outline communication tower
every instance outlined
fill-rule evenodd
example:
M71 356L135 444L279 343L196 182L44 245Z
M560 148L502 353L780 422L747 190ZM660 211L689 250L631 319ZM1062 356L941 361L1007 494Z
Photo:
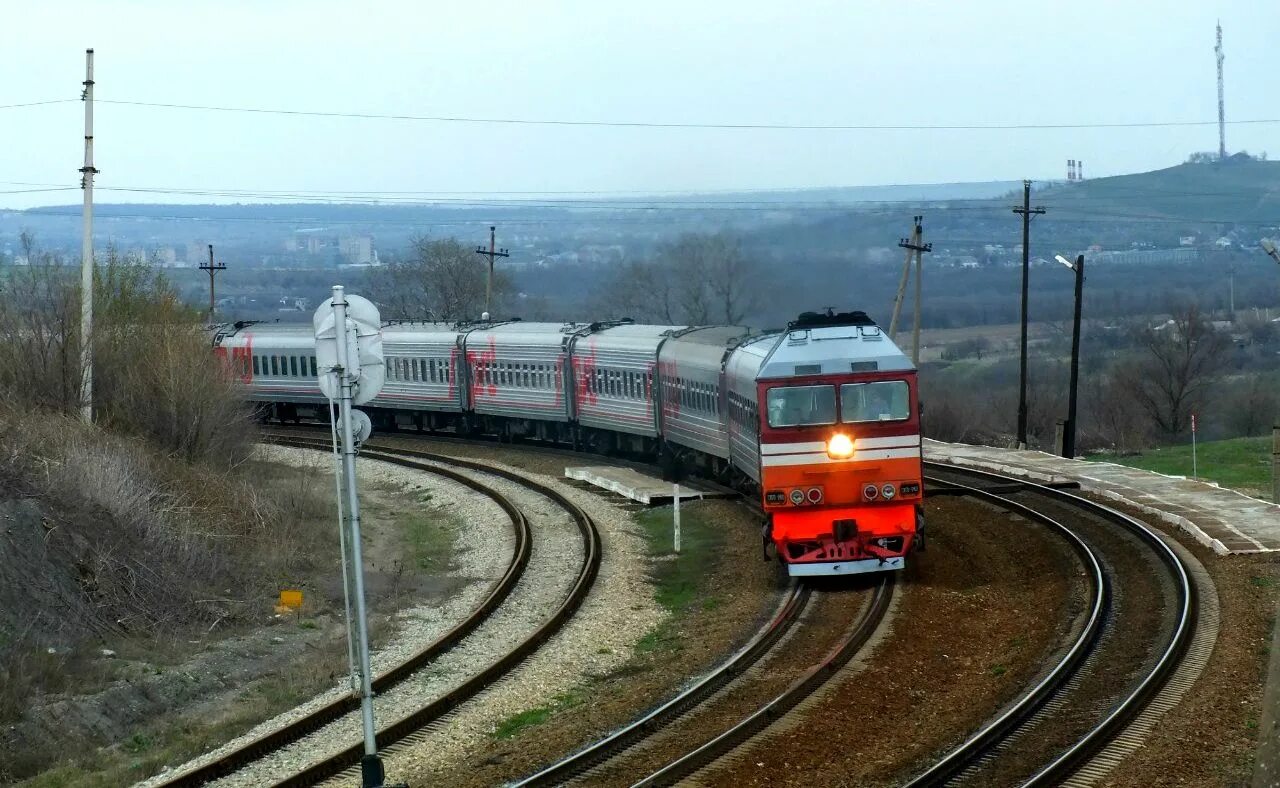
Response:
M1218 125L1219 129L1219 161L1224 161L1227 155L1225 145L1225 114L1224 91L1224 73L1223 69L1224 55L1222 40L1222 28L1219 20L1216 30L1216 44L1215 49L1217 68Z

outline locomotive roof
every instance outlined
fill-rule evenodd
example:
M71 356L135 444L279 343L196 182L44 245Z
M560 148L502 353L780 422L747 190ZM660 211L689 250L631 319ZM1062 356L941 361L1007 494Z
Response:
M841 374L853 372L884 371L907 371L915 369L911 361L879 327L873 323L832 326L796 327L777 336L776 342L760 369L756 379L786 378L809 374Z

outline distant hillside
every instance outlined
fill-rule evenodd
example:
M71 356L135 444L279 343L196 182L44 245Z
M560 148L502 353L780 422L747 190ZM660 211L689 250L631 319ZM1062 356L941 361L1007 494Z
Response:
M1185 164L1151 172L1102 178L1076 183L1059 183L1036 192L1035 199L1049 207L1086 215L1102 214L1120 216L1175 218L1207 222L1280 224L1280 161L1259 161L1240 157L1221 162Z

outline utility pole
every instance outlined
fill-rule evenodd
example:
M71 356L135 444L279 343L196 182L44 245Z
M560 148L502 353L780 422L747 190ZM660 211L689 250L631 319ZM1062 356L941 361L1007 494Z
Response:
M226 269L225 263L215 263L214 259L213 244L208 244L209 260L208 264L201 264L199 268L208 272L210 282L209 301L209 315L208 319L210 324L214 323L215 305L215 285L214 281L216 273Z
M86 75L82 97L85 104L84 164L80 171L82 175L83 203L81 307L80 345L81 357L81 378L80 399L82 420L86 423L91 423L93 414L92 391L92 315L94 280L94 257L92 235L93 201L93 177L98 171L93 164L93 65L94 49L86 49Z
M899 241L899 247L907 249L890 325L890 337L896 340L897 328L908 282L913 254L916 266L915 289L915 300L913 322L913 364L919 365L920 334L922 305L922 253L931 252L932 244L922 243L922 216L913 216L914 226L910 239L904 238Z
M1020 371L1020 387L1017 420L1017 440L1019 449L1025 449L1027 445L1027 415L1028 319L1029 242L1029 226L1032 215L1045 214L1044 207L1030 208L1031 180L1024 180L1024 196L1023 205L1012 209L1014 213L1022 215L1022 259L1021 318Z
M490 226L490 244L487 250L482 247L477 247L476 253L489 257L488 266L488 275L486 285L485 318L491 317L491 304L494 269L494 260L498 257L506 258L510 256L507 249L497 249L495 243L496 226Z

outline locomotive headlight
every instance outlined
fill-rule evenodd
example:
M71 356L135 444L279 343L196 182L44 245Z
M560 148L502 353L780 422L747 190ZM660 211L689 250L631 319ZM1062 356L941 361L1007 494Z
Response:
M846 459L852 456L854 452L854 445L852 439L847 435L840 433L836 433L831 436L827 443L827 453L830 458L835 459Z
M893 484L885 483L880 491L884 499L889 500L894 499L896 491Z

